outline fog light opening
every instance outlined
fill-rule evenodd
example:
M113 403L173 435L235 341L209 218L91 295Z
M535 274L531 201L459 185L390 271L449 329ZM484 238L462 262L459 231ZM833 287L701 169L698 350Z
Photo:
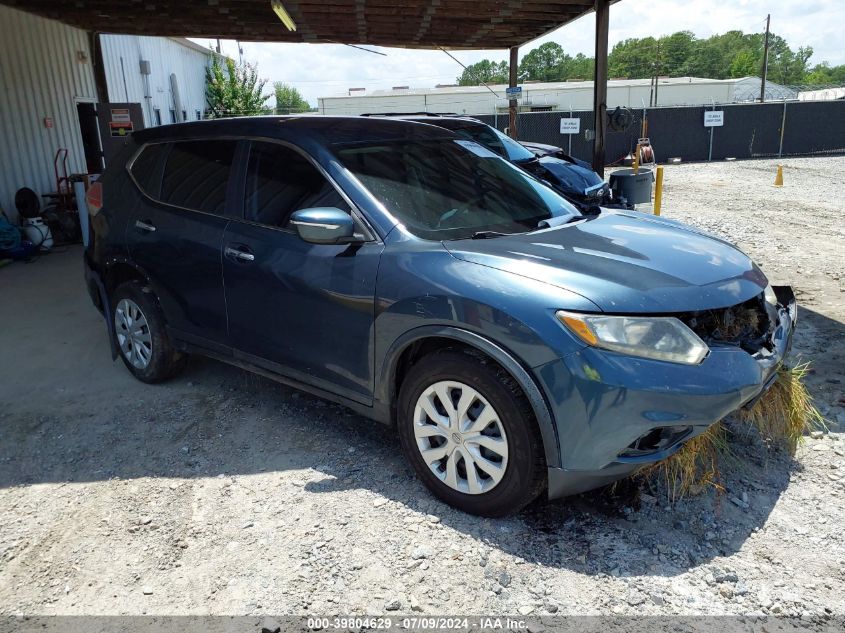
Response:
M619 457L638 457L660 452L672 447L681 441L691 433L693 427L689 426L680 427L672 426L670 427L658 427L641 436L629 445L626 450L619 454Z

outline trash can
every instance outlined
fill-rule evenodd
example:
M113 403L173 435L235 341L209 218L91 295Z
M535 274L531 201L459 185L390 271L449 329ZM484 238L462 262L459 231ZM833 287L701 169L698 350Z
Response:
M630 204L639 204L651 202L653 175L650 169L640 168L637 174L633 169L623 169L615 171L610 175L609 180L614 199L623 198Z

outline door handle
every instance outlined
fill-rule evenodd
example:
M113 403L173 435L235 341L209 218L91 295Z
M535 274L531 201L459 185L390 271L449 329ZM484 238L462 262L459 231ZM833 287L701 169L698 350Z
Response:
M254 261L255 257L253 254L245 250L240 250L236 248L230 247L225 247L224 254L229 257L238 261L249 262Z
M141 231L150 232L155 232L156 228L151 222L147 221L137 220L135 223L135 227Z

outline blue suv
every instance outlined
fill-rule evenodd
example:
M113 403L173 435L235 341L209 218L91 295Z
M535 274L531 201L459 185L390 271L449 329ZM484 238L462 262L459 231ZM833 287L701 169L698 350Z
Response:
M790 345L797 309L788 287L772 288L756 264L730 244L675 222L630 211L607 210L585 217L550 188L481 145L442 128L400 120L308 116L240 118L164 126L133 133L124 150L87 194L92 230L84 258L89 292L106 319L112 351L138 379L154 384L182 370L190 353L217 358L342 404L397 429L402 447L421 480L442 500L465 511L492 517L514 512L542 493L556 498L600 486L667 457L714 422L758 397L772 380Z

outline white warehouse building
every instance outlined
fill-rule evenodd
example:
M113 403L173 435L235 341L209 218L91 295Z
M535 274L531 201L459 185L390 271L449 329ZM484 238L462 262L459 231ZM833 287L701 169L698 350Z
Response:
M55 167L57 152L67 150L67 159L58 159L59 174L101 173L105 160L124 143L122 137L134 129L203 116L206 109L205 72L213 52L185 39L110 35L98 35L6 6L0 5L0 126L0 208L14 222L18 219L13 197L20 188L28 187L40 196L57 190Z
M343 95L319 98L319 113L329 115L355 115L365 113L388 113L411 112L453 113L475 115L502 113L508 108L504 85L492 85L488 88L484 86L441 86L431 89L412 89L405 87L369 92L359 88L350 89ZM656 93L656 106L671 106L736 103L754 101L760 94L760 79L753 77L722 80L691 77L660 78ZM548 111L593 110L593 81L571 81L550 83L523 83L521 97L518 110L527 112ZM609 109L620 105L638 109L649 105L654 97L651 79L624 80L609 80L607 101ZM766 92L767 100L795 98L795 92L782 86L768 82Z

